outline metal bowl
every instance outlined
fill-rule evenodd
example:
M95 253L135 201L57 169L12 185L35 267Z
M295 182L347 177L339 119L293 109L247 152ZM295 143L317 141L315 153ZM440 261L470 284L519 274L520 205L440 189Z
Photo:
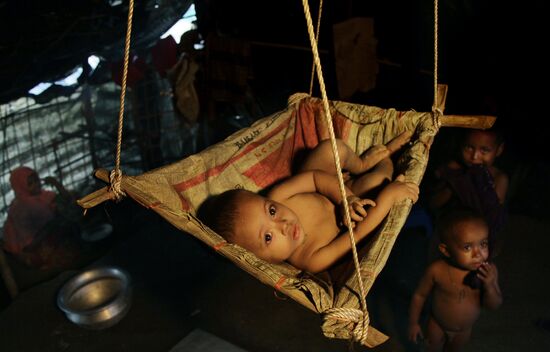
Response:
M58 306L66 315L69 320L83 327L93 329L104 329L112 326L121 320L126 314L130 308L132 292L128 273L116 267L102 267L84 271L73 277L64 284L58 294L57 301Z

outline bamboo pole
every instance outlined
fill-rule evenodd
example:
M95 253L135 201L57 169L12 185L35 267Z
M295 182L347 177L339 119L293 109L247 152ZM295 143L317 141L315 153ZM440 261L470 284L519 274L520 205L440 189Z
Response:
M441 118L441 126L451 127L473 128L478 129L487 129L492 127L496 120L496 116L484 115L443 115Z

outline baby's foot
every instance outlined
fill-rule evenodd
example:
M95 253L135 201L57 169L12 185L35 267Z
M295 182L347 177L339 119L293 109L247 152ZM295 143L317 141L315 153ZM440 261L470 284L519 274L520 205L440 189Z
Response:
M391 154L398 150L404 145L408 142L409 142L414 132L410 131L405 131L386 144L386 146L390 153Z

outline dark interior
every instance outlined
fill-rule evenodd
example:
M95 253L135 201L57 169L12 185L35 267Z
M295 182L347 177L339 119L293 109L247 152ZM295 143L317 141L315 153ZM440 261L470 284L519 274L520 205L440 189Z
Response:
M112 223L113 235L92 245L89 252L70 268L60 272L35 272L8 259L20 293L13 299L4 284L0 284L0 351L169 351L196 328L207 331L247 351L348 351L348 341L326 339L320 331L321 318L293 301L274 296L273 289L254 279L195 239L179 231L152 212L125 198L121 203L109 202L91 210L89 215ZM548 179L550 172L544 124L545 79L548 62L544 43L545 3L540 0L514 2L439 0L438 82L449 86L445 113L494 115L506 138L506 151L500 162L511 178L509 202L510 220L503 234L503 249L497 260L505 303L497 312L483 312L466 351L545 351L550 345L550 332L539 323L550 318L548 275L550 267L545 258L548 241ZM0 47L0 104L7 104L22 97L30 97L28 91L39 83L57 81L80 67L85 70L77 84L101 85L112 80L110 65L123 61L128 1L106 0L60 1L0 1L2 37ZM242 105L215 106L213 115L220 116L203 131L204 135L186 154L193 154L249 123L284 108L291 93L309 91L312 59L301 1L195 0L198 33L204 38L213 33L222 38L235 38L250 44L248 86L252 107L247 106L244 121L234 119ZM430 111L433 97L434 45L433 1L344 1L326 0L323 5L319 47L329 99L340 100L335 67L333 25L355 17L373 18L379 68L374 89L345 98L351 102L405 110ZM367 299L372 323L391 338L373 351L422 351L406 340L407 308L411 293L424 267L428 240L421 230L401 234L385 268ZM87 330L70 323L55 304L56 294L64 282L84 268L113 264L129 271L134 285L132 308L118 324L106 330ZM131 49L134 55L147 55L163 33L185 13L193 1L143 0L135 3ZM453 129L442 129L433 144L428 172L441 160L456 136ZM55 96L67 93L55 86L40 97L46 105ZM92 73L86 70L89 55L101 56L101 65ZM318 2L310 2L313 19L317 16ZM202 107L209 105L208 95L200 95ZM155 160L145 164L141 155L142 166L156 168ZM203 92L214 88L199 81ZM318 85L314 85L313 96L320 96ZM198 118L210 123L212 114ZM369 350L355 344L356 350Z

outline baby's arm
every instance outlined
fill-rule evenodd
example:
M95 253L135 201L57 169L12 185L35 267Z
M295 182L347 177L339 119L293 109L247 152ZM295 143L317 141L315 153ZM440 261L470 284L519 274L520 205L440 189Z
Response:
M381 223L388 213L393 204L404 199L412 199L414 203L418 198L418 194L419 190L416 184L409 182L403 182L403 177L401 176L396 180L389 184L383 189L375 200L376 206L369 209L368 214L364 219L356 224L354 231L355 241L358 242L364 238L376 228ZM351 250L351 245L348 232L344 232L328 244L318 249L307 258L307 266L306 270L313 272L317 272L325 270L335 263L339 259L344 255Z
M356 222L361 221L367 216L367 212L364 207L368 205L369 206L375 206L376 204L373 200L367 199L362 199L354 195L346 197L348 203L348 207L352 223L351 226L355 227ZM346 227L350 227L347 217L343 200L339 205L339 209L342 222Z
M498 271L496 265L493 263L483 263L478 270L477 275L483 284L483 294L482 301L484 306L490 309L497 309L501 305L503 300L501 291L498 282Z
M338 180L336 176L323 172L317 171L313 171L313 178L315 186L315 191L323 195L329 199L340 208L340 213L345 224L349 227L345 214L345 208ZM365 205L376 206L375 202L369 199L363 199L354 194L351 189L344 185L344 187L348 204L351 220L356 222L361 221L367 216L367 212L364 208Z
M410 199L414 202L418 201L419 187L415 184L411 182L404 182L404 177L400 174L396 179L381 190L375 201L376 205L369 209L367 217L362 221L358 223L354 232L357 241L359 241L366 236L372 231L382 222L389 212L392 206L397 202L406 199Z
M315 192L323 195L329 199L335 204L343 208L343 201L337 177L320 170L313 170L300 173L288 179L274 188L267 197L276 201L282 201L300 193L308 193ZM344 187L352 221L362 221L367 214L363 206L368 205L374 206L376 204L371 200L358 198L346 185Z
M434 286L435 278L435 263L428 267L428 268L421 279L411 299L409 310L408 339L417 344L418 337L423 338L423 334L419 322L423 307L426 300Z

